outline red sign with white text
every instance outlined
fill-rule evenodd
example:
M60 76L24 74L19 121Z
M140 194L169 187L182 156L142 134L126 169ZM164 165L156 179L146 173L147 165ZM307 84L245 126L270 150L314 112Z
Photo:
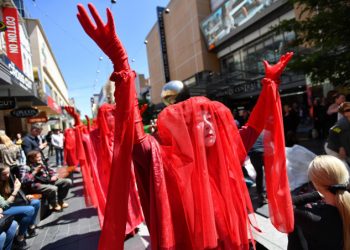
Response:
M21 70L23 70L22 57L21 49L20 34L18 18L18 12L16 8L3 7L3 21L6 25L7 29L5 32L5 39L6 45L7 55L12 62Z
M49 107L54 111L59 114L63 113L62 112L61 107L49 96L47 96L47 103L48 107Z

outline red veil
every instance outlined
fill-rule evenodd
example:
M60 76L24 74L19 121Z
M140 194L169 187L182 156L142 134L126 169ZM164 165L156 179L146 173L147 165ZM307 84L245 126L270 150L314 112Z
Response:
M241 168L240 158L246 154L241 138L230 111L222 104L218 102L213 102L204 97L196 97L168 107L158 116L158 128L160 140L168 191L171 195L170 200L175 236L178 237L188 232L190 236L185 239L191 241L184 244L189 245L192 249L220 248L231 249L248 249L249 244L247 231L248 227L247 207L251 207L250 201L247 197L248 193ZM203 119L203 113L209 113L216 132L216 143L210 147L205 147L204 142ZM184 217L177 217L178 213L184 213ZM183 244L176 238L176 244Z
M95 170L95 175L97 175L98 179L95 184L95 189L98 195L99 203L99 217L101 228L103 225L106 205L106 201L112 165L114 142L116 106L115 104L104 104L98 109L97 122L97 128L90 133L91 137L97 157L97 166ZM130 188L128 202L128 207L127 220L125 234L129 234L143 221L143 217L141 207L135 182L135 178L133 170L131 172ZM122 167L127 167L123 164L118 164Z
M65 137L64 144L64 162L69 166L76 166L78 165L78 161L76 155L76 148L75 132L73 128L67 128L64 132L64 139Z
M111 165L112 161L113 153L115 118L114 117L116 108L115 104L109 104L105 103L98 109L97 120L97 129L92 135L94 138L94 145L95 151L98 156L98 170L99 176L104 193L106 194L108 189L108 185Z

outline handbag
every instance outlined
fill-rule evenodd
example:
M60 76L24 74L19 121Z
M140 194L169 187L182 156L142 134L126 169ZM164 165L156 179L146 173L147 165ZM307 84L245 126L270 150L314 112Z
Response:
M3 214L3 216L4 217L0 218L0 233L1 233L8 230L12 223L14 219L14 216L12 215Z

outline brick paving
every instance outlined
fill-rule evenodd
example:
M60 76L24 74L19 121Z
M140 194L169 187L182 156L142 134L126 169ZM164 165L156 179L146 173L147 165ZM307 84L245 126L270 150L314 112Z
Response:
M97 249L98 241L100 232L100 228L95 208L86 208L83 196L83 187L81 174L75 173L73 175L73 187L71 188L66 200L69 204L69 207L60 212L54 212L38 223L38 234L35 238L27 239L27 248L25 249L34 250L42 249L49 250L49 249L82 250Z
M83 187L82 178L80 173L73 173L73 185L67 197L67 202L71 205L61 212L52 213L39 223L38 235L31 239L27 239L27 245L26 249L33 250L43 249L48 250L62 249L67 250L92 250L97 249L100 232L100 228L95 208L86 208L83 195ZM273 228L270 222L266 217L267 205L262 208L258 209L256 214L259 226L265 232L261 234L254 234L255 239L264 245L258 245L256 249L286 249L287 240L286 235L278 232ZM125 241L124 250L147 250L151 249L149 244L150 240L149 234L146 226L142 223L139 233L135 236ZM320 140L310 140L301 136L300 144L317 154L323 154L323 142ZM253 204L255 207L256 198L254 194L254 187L250 190ZM54 164L54 156L51 156L49 163Z

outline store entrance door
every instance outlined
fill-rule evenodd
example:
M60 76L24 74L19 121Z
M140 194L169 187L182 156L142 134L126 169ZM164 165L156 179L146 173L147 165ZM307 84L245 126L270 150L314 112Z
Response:
M14 139L17 133L22 133L23 131L21 122L21 118L18 118L10 116L6 116L4 117L5 121L5 125L6 133L11 139Z

